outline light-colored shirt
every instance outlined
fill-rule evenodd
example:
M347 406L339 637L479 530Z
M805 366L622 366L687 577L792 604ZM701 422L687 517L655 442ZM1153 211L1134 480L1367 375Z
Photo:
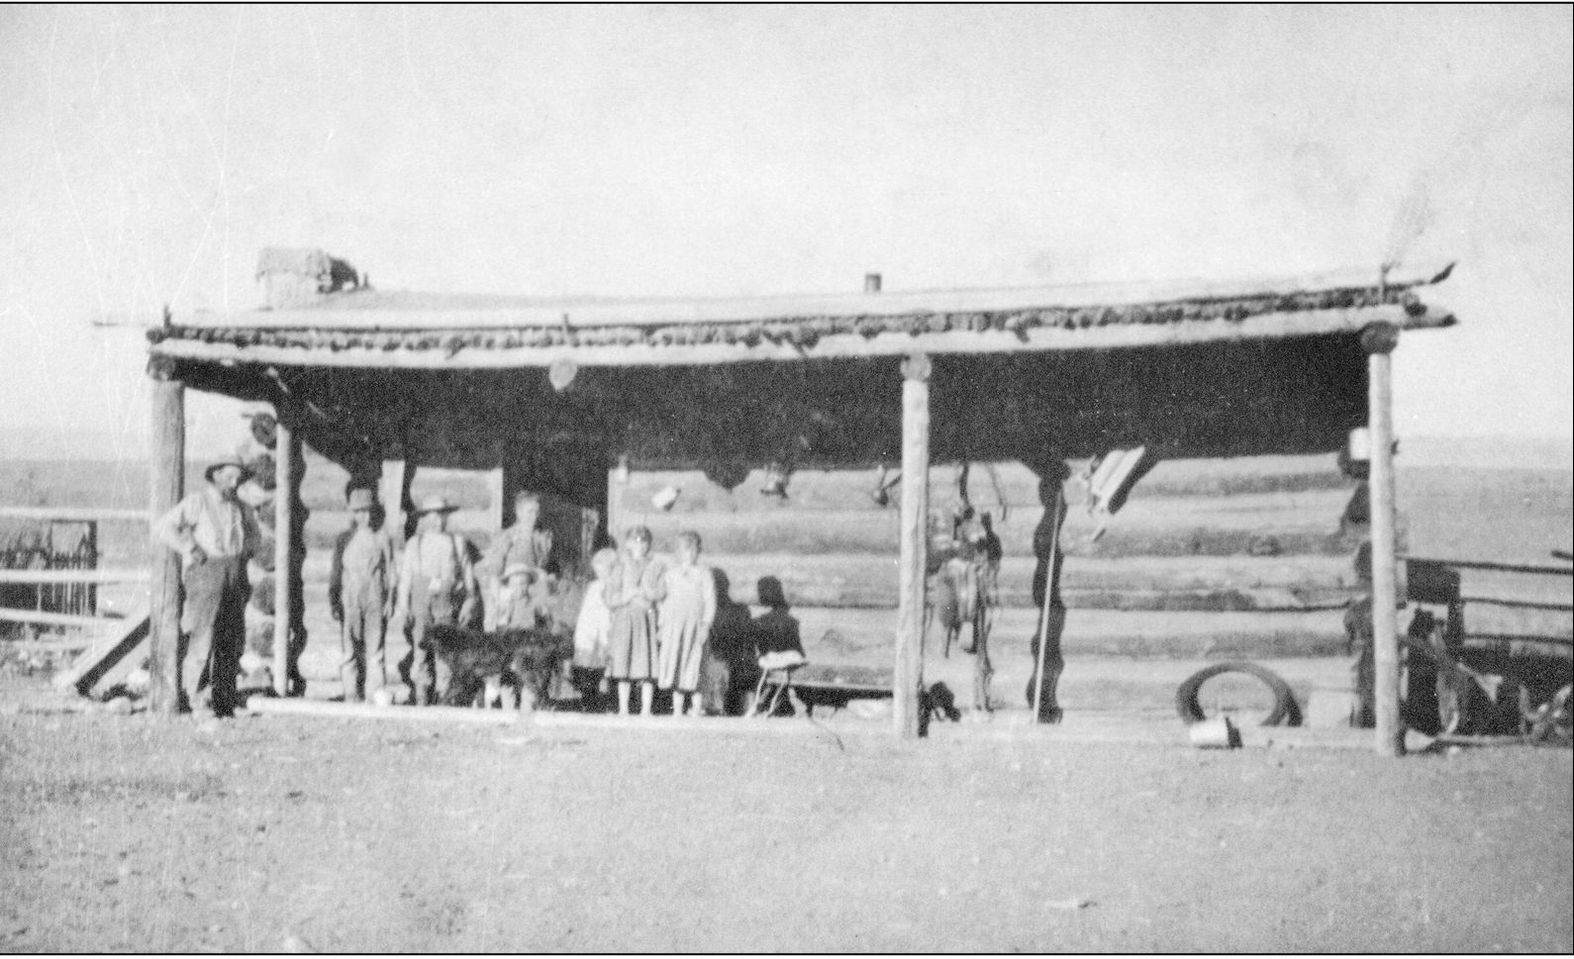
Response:
M225 497L212 485L203 490L190 494L153 523L153 533L159 540L191 562L194 547L199 547L210 558L249 557L257 552L261 538L253 511L237 500Z
M516 524L500 533L488 550L483 564L488 576L495 580L500 578L511 564L523 564L534 569L545 569L549 561L553 545L553 534L549 528L522 529Z
M415 582L423 580L429 593L448 588L467 602L479 597L479 590L466 541L459 534L425 532L416 534L406 545L399 563L398 600L402 607L412 600L412 588Z
M659 615L665 621L710 625L716 617L717 601L714 576L710 568L701 563L687 566L673 565L667 567L664 574L664 596Z

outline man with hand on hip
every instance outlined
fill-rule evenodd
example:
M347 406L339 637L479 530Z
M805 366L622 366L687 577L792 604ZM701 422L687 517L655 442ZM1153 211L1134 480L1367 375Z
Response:
M184 602L181 628L183 641L179 659L179 679L184 710L222 716L231 715L236 704L236 679L245 638L244 611L249 592L245 561L259 549L260 535L254 514L235 494L248 471L236 457L212 463L204 473L209 486L189 495L153 523L154 536L183 557Z

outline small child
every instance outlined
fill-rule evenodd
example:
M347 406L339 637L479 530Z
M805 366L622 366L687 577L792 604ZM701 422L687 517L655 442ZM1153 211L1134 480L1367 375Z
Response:
M715 580L710 568L698 562L702 546L698 533L686 531L679 535L676 546L676 562L665 571L663 586L665 597L660 610L660 646L657 682L660 689L672 691L672 715L683 715L685 700L692 700L686 711L690 715L700 715L702 711L702 696L699 690L702 663L717 607Z
M592 580L586 587L574 631L574 666L582 670L602 672L602 684L607 683L606 674L608 663L608 642L611 623L611 613L606 603L606 588L617 562L617 552L606 548L596 551L591 560ZM604 685L601 692L608 692Z
M618 715L628 715L631 685L637 681L641 686L641 715L650 716L653 711L655 667L657 656L656 605L663 595L661 567L650 554L652 538L648 527L634 526L627 532L623 554L606 582L605 601L610 613L608 638L610 679L617 681Z
M511 629L527 629L539 626L543 617L540 590L535 586L536 570L522 563L511 564L504 572L500 586L494 596L495 600L485 611L485 629L490 632Z

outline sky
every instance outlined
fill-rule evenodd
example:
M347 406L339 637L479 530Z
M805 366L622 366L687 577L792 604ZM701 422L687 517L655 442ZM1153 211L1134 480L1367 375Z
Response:
M563 294L715 296L859 290L864 272L882 272L886 290L1252 276L1457 260L1454 277L1427 297L1456 311L1459 328L1406 335L1395 355L1396 428L1401 435L1569 438L1574 431L1574 173L1570 7L473 7L305 7L0 7L0 437L41 434L84 455L141 456L146 444L145 325L165 307L239 309L261 305L254 265L265 245L318 247L351 261L383 289ZM235 408L196 394L188 402L193 452L234 446ZM130 326L93 326L101 314Z

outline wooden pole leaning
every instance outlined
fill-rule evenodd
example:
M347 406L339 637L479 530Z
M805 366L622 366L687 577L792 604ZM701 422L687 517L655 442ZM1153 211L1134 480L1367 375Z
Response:
M299 441L281 409L278 417L275 450L275 528L274 573L275 589L273 647L275 693L281 697L288 696L290 677L289 659L292 619L294 578L292 574L294 547L293 513L298 492L296 486L298 473L294 459L300 455Z
M179 555L150 534L149 579L151 709L156 714L173 715L179 711L179 661L181 606L181 567ZM151 466L149 492L149 525L178 504L184 495L185 443L184 386L175 376L175 363L169 359L155 358L149 363L150 393Z
M894 732L901 738L916 738L920 731L920 708L923 680L922 674L927 536L930 420L929 401L930 358L917 352L903 361L902 470L901 489L898 619L894 668L893 703Z
M1374 648L1374 747L1380 755L1395 757L1404 755L1404 727L1400 711L1400 690L1397 612L1395 603L1397 574L1396 499L1393 453L1391 354L1398 342L1399 330L1389 323L1376 323L1362 331L1361 344L1368 357L1368 381L1372 563L1372 605Z

